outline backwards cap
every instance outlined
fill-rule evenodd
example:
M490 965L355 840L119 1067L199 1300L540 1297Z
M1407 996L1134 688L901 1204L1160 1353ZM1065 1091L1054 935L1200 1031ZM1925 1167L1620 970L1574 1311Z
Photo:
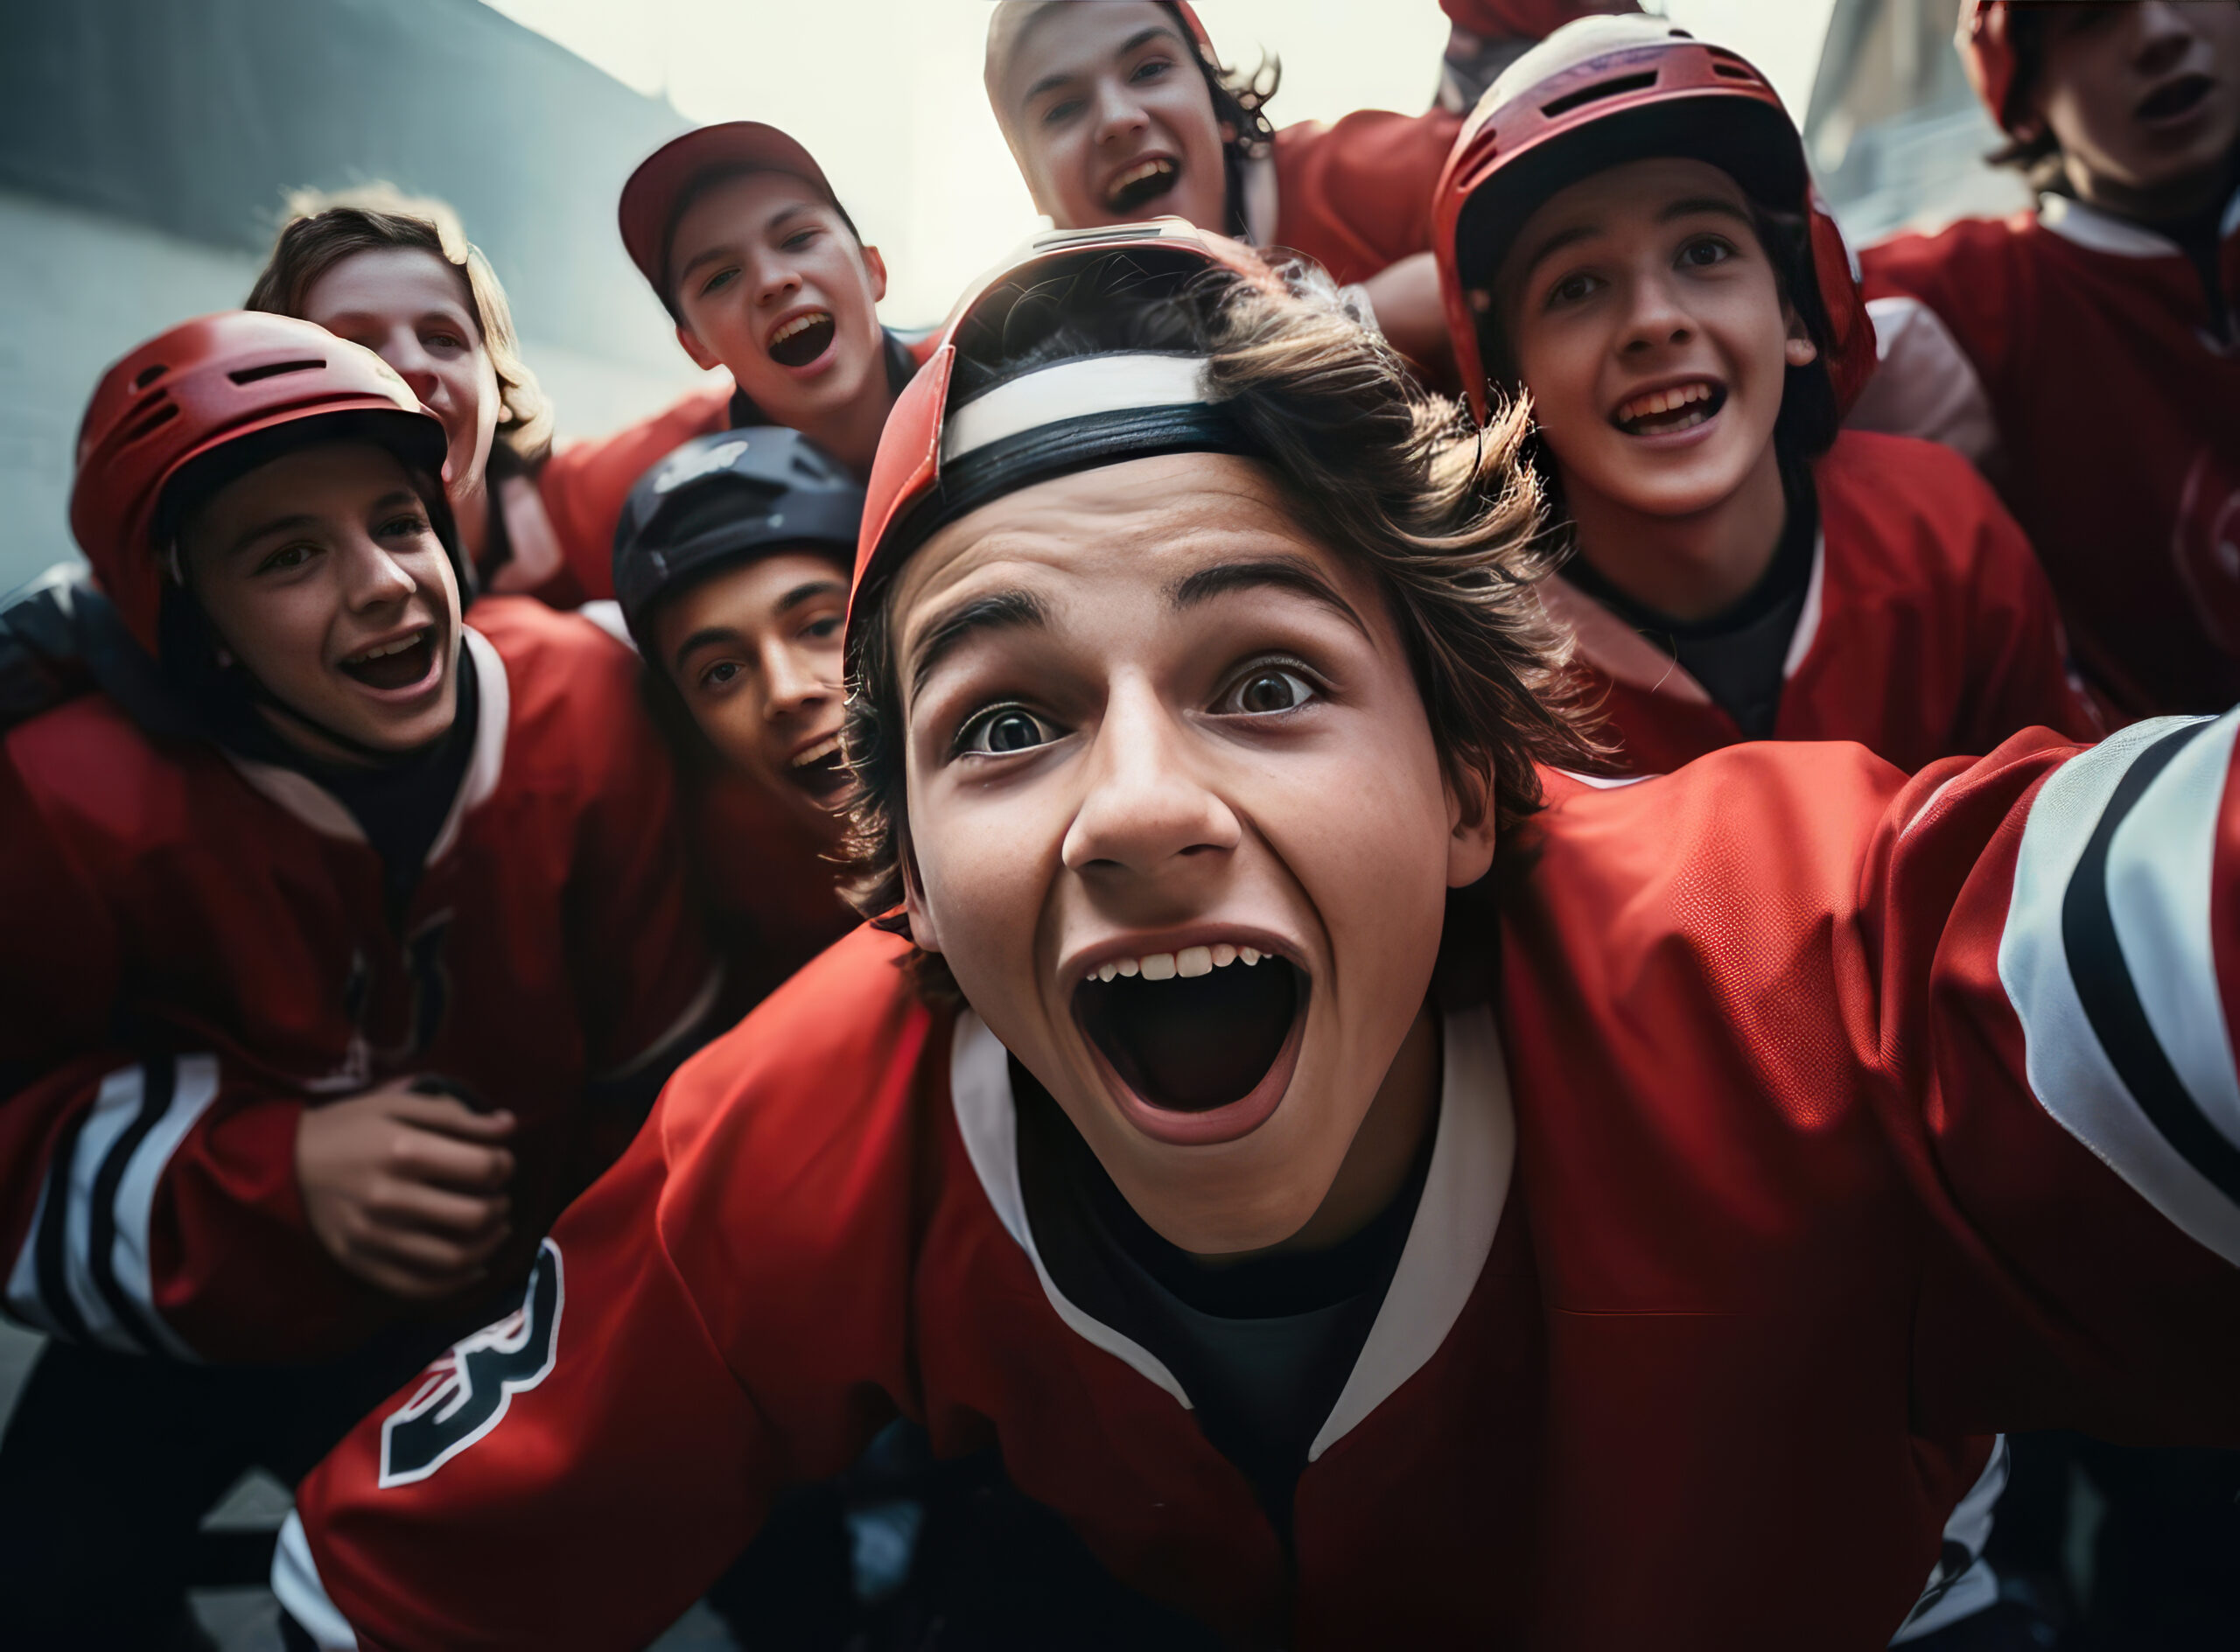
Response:
M138 346L107 369L80 423L70 508L71 527L99 582L139 645L157 656L167 548L158 533L176 525L174 487L190 466L206 479L206 461L248 438L267 438L248 451L271 458L268 435L290 426L289 445L324 439L367 439L387 446L430 479L439 478L447 446L443 425L379 355L306 320L266 312L226 312L185 322ZM440 492L428 502L465 592L470 587Z
M1148 307L1210 273L1225 271L1266 286L1278 279L1250 248L1172 216L1144 223L1043 234L968 290L941 332L932 354L889 414L872 469L858 544L848 634L851 667L862 626L896 569L938 528L1010 493L1075 472L1140 458L1188 452L1247 452L1256 451L1206 384L1204 357L1175 351L1113 349L1043 359L991 384L956 387L960 359L975 357L987 340L1012 346L1026 339L1085 281L1112 293L1115 305Z
M1832 348L1826 360L1839 408L1847 410L1874 369L1875 348L1871 324L1840 233L1812 186L1802 139L1769 81L1745 59L1657 18L1611 15L1572 22L1512 64L1490 88L1462 129L1436 190L1434 242L1449 332L1471 402L1482 419L1487 411L1488 372L1474 293L1489 293L1516 235L1535 210L1563 188L1608 168L1648 158L1684 157L1716 164L1766 207L1806 217L1817 295L1830 325Z

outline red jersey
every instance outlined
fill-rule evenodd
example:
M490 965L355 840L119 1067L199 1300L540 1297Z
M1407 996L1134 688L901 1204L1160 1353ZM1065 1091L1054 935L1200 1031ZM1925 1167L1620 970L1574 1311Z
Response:
M726 972L719 1026L731 1024L860 920L839 895L833 844L812 836L760 782L726 766L686 781L682 814L690 866L693 866Z
M1964 459L1928 442L1846 431L1813 468L1822 528L1804 602L1786 660L1774 739L1856 741L1908 773L1939 757L1987 752L2020 729L2041 724L2078 740L2097 738L2097 722L2071 686L2054 603L2028 544L1992 491ZM1732 718L1678 662L1590 595L1558 578L1544 588L1550 612L1574 631L1575 664L1621 745L1620 758L1641 772L1668 772L1745 737Z
M1250 239L1256 246L1301 253L1319 263L1340 284L1359 284L1404 258L1431 249L1432 192L1461 125L1460 116L1439 109L1416 116L1368 109L1347 115L1335 122L1302 122L1278 130L1271 157L1243 171L1244 214Z
M474 745L450 813L402 910L389 910L382 860L340 802L302 774L234 758L211 743L152 740L106 696L80 696L9 732L0 778L0 1253L10 1312L42 1329L118 1348L223 1360L303 1359L346 1350L406 1308L344 1271L308 1228L295 1173L294 1141L302 1109L410 1074L441 1074L517 1116L513 1222L523 1239L493 1266L526 1263L542 1223L620 1152L638 1114L590 1088L660 1062L702 1021L718 985L684 904L665 752L639 704L636 659L586 622L515 597L477 603L465 635L480 697Z
M1885 360L1853 418L1858 424L1948 439L1984 466L2042 560L2087 679L2123 715L2220 710L2240 697L2240 197L2225 216L2221 275L2224 316L2214 315L2202 274L2174 242L2066 197L2046 196L2036 214L1964 221L1935 236L1903 235L1863 253L1864 283Z
M1065 1516L1113 1573L1251 1645L1879 1649L1938 1566L1941 1529L2005 1427L2082 1426L2113 1438L2240 1442L2240 1086L2225 1021L2240 980L2240 801L2228 795L2238 718L2141 725L2082 753L2040 733L1908 780L1852 745L1738 746L1666 777L1601 789L1553 776L1533 860L1502 914L1447 941L1497 967L1493 1002L1447 1011L1441 1106L1414 1224L1371 1331L1298 1480L1288 1546L1159 1360L1063 1296L1042 1261L1024 1200L1006 1052L977 1020L925 1008L897 969L902 944L869 929L844 941L681 1071L624 1161L562 1219L518 1313L469 1340L357 1429L304 1483L275 1571L283 1602L323 1645L373 1648L643 1646L738 1552L785 1482L836 1473L897 1411L922 1421L944 1454L997 1444L1017 1485Z

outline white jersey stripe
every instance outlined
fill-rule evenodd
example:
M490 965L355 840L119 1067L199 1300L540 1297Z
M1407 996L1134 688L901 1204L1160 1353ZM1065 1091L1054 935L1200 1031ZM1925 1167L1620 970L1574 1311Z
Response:
M2157 1126L2118 1070L2085 1007L2065 938L2065 913L2075 877L2111 801L2139 758L2201 720L2173 718L2136 724L2061 766L2041 788L2026 819L1998 962L1999 977L2024 1031L2026 1076L2032 1091L2048 1114L2182 1231L2236 1265L2240 1265L2240 1203L2236 1203ZM2206 860L2147 877L2134 870L2134 859L2165 832L2180 836L2193 810L2220 808L2225 777L2179 754L2131 811L2141 831L2126 844L2125 872L2153 903L2205 911L2208 903ZM2121 920L2139 953L2149 948L2149 935L2177 927L2177 917L2127 914ZM2195 737L2193 746L2212 745L2230 755L2235 713ZM2185 965L2176 957L2162 957L2147 978L2169 983ZM2188 990L2215 993L2212 977L2188 983ZM2216 1107L2215 1096L2202 1096L2194 1104ZM2138 968L2136 954L2120 961Z
M276 1545L270 1585L280 1606L323 1652L357 1652L359 1642L355 1634L324 1590L298 1513L291 1509L286 1517Z
M111 1264L116 1284L139 1306L141 1321L163 1344L158 1351L179 1359L194 1359L192 1350L162 1320L154 1301L150 1232L155 1194L169 1160L218 1096L220 1078L216 1056L201 1054L178 1058L171 1105L135 1148L111 1202L116 1226Z

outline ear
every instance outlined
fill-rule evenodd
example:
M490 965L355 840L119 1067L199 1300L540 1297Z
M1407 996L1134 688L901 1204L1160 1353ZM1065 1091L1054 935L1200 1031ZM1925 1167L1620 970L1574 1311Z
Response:
M882 302L887 295L888 274L882 255L876 246L865 245L860 249L874 303Z
M1486 776L1466 768L1447 783L1446 791L1450 831L1447 850L1446 883L1450 888L1462 888L1476 882L1490 870L1495 849L1494 813L1491 806Z
M914 850L905 835L898 845L905 892L905 910L913 942L923 951L937 954L943 950L938 930L924 897Z
M1818 359L1818 349L1801 316L1792 305L1787 308L1787 333L1784 347L1785 360L1790 368L1807 367Z
M704 370L711 370L723 365L721 359L705 346L688 326L679 321L676 328L676 336L680 345L696 365Z

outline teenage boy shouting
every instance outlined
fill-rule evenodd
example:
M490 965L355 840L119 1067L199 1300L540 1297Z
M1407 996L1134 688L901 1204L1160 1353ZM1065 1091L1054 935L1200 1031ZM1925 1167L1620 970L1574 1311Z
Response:
M618 212L624 246L674 320L680 346L704 369L725 368L730 379L695 390L665 412L608 437L564 445L542 471L539 490L565 564L537 592L560 606L612 596L611 558L625 500L648 469L693 436L753 425L784 425L805 434L860 480L868 474L887 412L920 359L902 338L881 326L875 307L886 293L886 271L878 248L865 245L812 155L788 135L760 122L732 122L689 132L651 155L626 182Z
M637 699L635 661L589 623L520 598L487 598L462 619L466 564L442 486L445 429L378 355L297 318L234 312L186 323L138 347L104 375L82 424L71 522L141 668L8 730L0 779L0 1259L8 1313L50 1334L0 1449L0 1614L12 1646L162 1647L187 1634L184 1591L200 1516L252 1464L293 1480L387 1387L518 1285L552 1216L620 1152L718 987L684 905L664 762Z
M2002 220L1964 220L1935 236L1902 235L1861 256L1885 361L1855 418L1866 427L1929 435L1959 446L1992 478L2042 558L2087 680L2118 719L2159 713L2219 711L2240 696L2240 4L2216 3L2044 4L1967 0L1957 43L1977 86L2012 142L2005 154L2041 192L2037 210Z
M1958 457L1921 440L1838 430L1839 408L1874 368L1874 341L1838 232L1813 199L1802 142L1770 85L1742 60L1653 18L1577 21L1507 69L1472 116L1440 186L1437 215L1449 323L1475 407L1529 395L1536 456L1575 552L1544 596L1577 637L1576 666L1631 766L1662 772L1743 738L1854 739L1908 772L1942 756L1984 752L2033 724L2089 739L2097 727L2070 687L2052 599L2027 543L1988 485Z
M2215 962L2240 935L2227 788L2237 721L2152 724L2093 750L2037 735L1908 780L1853 746L1743 746L1632 787L1586 785L1552 768L1586 753L1549 690L1561 661L1533 601L1536 509L1515 423L1465 432L1328 300L1282 290L1244 251L1170 220L1109 237L1053 235L964 305L892 420L872 482L848 631L862 906L878 914L679 1074L632 1154L554 1230L522 1311L379 1410L309 1481L277 1563L283 1601L324 1646L640 1645L724 1563L789 1477L832 1472L895 1411L921 1419L944 1454L997 1442L1019 1488L1065 1515L1111 1572L1246 1645L1880 1648L1937 1565L1941 1526L2005 1425L2062 1418L2177 1438L2240 1436L2240 1101Z

